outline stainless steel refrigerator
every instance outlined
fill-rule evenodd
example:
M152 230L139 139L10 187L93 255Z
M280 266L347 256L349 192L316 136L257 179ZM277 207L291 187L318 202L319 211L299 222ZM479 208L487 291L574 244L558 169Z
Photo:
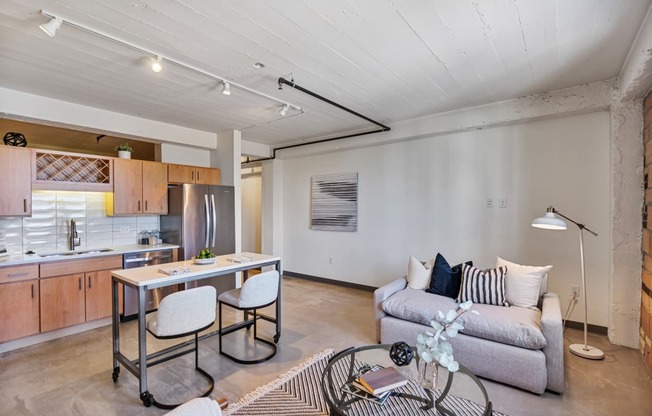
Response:
M179 260L189 260L203 249L208 248L216 255L230 254L235 252L235 212L234 187L228 186L185 184L168 188L168 215L160 216L160 224L161 238L167 243L180 245ZM218 294L235 287L235 275L231 274L208 279L204 279L191 283L189 287L211 285L216 288Z

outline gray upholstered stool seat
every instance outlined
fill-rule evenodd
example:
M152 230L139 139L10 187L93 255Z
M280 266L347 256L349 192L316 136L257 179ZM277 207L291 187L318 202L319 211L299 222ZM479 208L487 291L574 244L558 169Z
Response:
M147 330L155 337L159 339L171 339L194 335L195 369L210 382L210 388L198 397L207 397L213 390L215 381L213 377L200 367L198 363L198 333L210 327L215 322L216 306L216 289L211 286L204 286L174 293L164 297L159 306L158 311L147 316L146 323ZM153 362L149 366L154 365L194 351L190 349ZM153 404L159 408L172 409L180 404L165 404L155 400Z
M220 342L219 353L241 364L254 364L269 360L275 355L277 350L276 343L278 339L275 335L273 342L257 336L257 321L265 316L258 316L257 310L272 305L277 301L280 283L279 271L273 270L256 275L246 280L241 287L223 293L218 297ZM248 329L253 325L253 340L261 342L271 347L270 353L258 359L250 360L235 357L231 354L224 352L223 347L223 336L244 328ZM245 320L225 328L222 327L222 304L245 311ZM279 333L277 316L276 323L276 333Z

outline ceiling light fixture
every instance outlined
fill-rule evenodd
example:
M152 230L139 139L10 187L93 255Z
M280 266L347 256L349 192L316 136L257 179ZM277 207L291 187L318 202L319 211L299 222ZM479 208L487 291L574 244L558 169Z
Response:
M280 115L282 116L286 116L289 109L289 105L287 104L285 104L279 112Z
M163 68L162 63L162 57L160 56L156 56L156 60L152 65L152 70L157 73L161 72Z
M144 54L157 57L157 61L160 65L158 59L161 56L148 49L91 28L82 24L54 14L45 10L41 10L41 14L51 19L51 21L40 26L51 36L55 36L52 33L57 30L53 28L51 33L49 30L51 24L52 28L57 27L64 23L68 25L91 34L138 51ZM224 87L222 92L226 95L225 91L230 92L230 87L235 87L253 94L262 97L280 104L286 105L295 109L301 114L305 113L302 108L270 95L243 85L230 81L223 77L206 71L166 56L165 59L166 63L172 64L184 69L223 83ZM155 70L153 64L151 69ZM51 23L54 21L59 23Z
M222 90L222 94L225 95L231 95L230 84L229 82L224 82L223 80Z
M50 20L46 23L39 25L40 28L51 37L53 37L56 35L56 31L60 28L63 22L62 18L56 17L50 17Z

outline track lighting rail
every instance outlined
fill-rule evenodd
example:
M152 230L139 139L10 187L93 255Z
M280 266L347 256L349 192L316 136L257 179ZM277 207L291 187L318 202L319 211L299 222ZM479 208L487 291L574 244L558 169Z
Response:
M216 74L211 73L196 67L152 51L144 47L91 28L85 25L41 9L41 14L49 18L58 23L57 29L62 23L110 41L130 48L155 58L159 64L166 62L173 64L179 67L196 73L206 77L220 82L224 85L228 84L230 87L234 87L283 105L286 105L300 112L304 112L301 107L262 92L253 89ZM55 34L48 33L51 37Z
M381 129L367 132L357 133L303 143L273 148L271 157L250 160L248 159L240 165L244 166L252 163L275 159L277 151L282 150L316 144L345 139L355 137L383 132L390 131L390 127L376 121L342 105L300 86L293 82L282 77L278 79L279 90L282 89L283 85L287 85L347 112L374 124L380 127Z

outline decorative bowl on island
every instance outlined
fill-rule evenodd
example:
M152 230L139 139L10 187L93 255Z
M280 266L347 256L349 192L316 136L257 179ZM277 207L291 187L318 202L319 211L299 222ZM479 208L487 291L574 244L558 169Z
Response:
M193 257L192 260L194 264L203 265L214 264L216 260L216 257L210 258L199 258Z

